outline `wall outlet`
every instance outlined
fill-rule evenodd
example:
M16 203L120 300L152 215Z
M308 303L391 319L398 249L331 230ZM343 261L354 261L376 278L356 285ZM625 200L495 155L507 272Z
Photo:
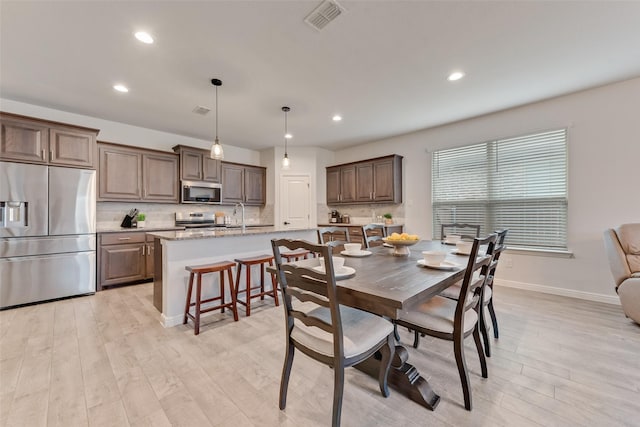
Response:
M506 268L512 268L513 266L513 261L512 257L505 257L500 260L505 262L504 263L504 264Z

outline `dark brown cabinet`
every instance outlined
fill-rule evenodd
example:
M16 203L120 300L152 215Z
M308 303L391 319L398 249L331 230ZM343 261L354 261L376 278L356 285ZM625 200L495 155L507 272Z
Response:
M175 203L179 202L178 177L178 155L150 150L139 149L132 147L101 142L99 146L98 201L118 201L135 200L145 202L162 202Z
M98 284L97 291L106 286L135 282L154 278L155 256L154 238L143 231L131 231L133 232L109 233L99 233L98 274Z
M262 167L238 164L226 162L222 162L222 204L228 204L241 203L258 206L266 204L266 169Z
M108 233L100 234L100 242L98 258L99 266L97 290L101 290L104 286L133 282L146 279L146 268L145 264L146 258L143 252L146 247L146 236L144 232L124 232L122 233Z
M172 148L180 157L180 180L201 181L220 183L221 179L221 161L210 158L209 151L192 147L177 145Z
M336 166L327 167L326 181L327 185L327 205L369 203L402 203L402 157L398 155L389 156Z
M1 128L0 149L0 159L33 163L39 163L84 168L95 169L96 145L96 136L99 130L77 127L61 123L47 121L6 113L0 113Z
M346 165L344 166L336 166L327 168L327 203L331 204L352 203L356 201L356 167L353 165Z

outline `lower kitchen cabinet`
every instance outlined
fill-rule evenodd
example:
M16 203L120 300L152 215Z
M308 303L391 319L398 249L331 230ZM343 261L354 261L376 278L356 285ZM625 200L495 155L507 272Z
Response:
M101 291L103 287L152 279L154 275L154 239L143 231L131 231L133 232L109 233L99 233L98 270L97 290Z

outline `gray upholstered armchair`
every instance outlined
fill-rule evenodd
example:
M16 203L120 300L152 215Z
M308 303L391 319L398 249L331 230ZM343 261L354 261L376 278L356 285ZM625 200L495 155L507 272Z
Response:
M616 285L616 290L619 296L624 313L635 322L640 324L640 223L635 224L624 224L614 229L609 229L604 232L604 242L611 269Z

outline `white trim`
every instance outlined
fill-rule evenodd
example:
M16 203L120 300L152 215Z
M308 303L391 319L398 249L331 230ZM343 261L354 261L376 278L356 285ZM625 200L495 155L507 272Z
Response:
M568 297L585 300L599 302L621 306L619 298L615 296L599 294L569 289L560 288L514 281L498 279L496 278L494 282L496 285L506 287L526 290L543 293Z
M183 320L183 315L179 315L168 317L163 314L161 314L161 321L160 323L164 326L162 327L168 328L176 326L182 324Z

